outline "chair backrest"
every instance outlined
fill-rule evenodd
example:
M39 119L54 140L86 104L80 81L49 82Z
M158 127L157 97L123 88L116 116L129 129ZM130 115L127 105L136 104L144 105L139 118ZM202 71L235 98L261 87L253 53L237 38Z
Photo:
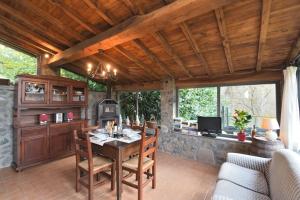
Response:
M89 131L91 130L88 128L82 128L81 134L76 131L78 130L74 130L73 134L74 134L75 147L76 163L78 165L80 161L84 160L88 160L88 166L89 170L92 170L93 168L93 158L92 149L91 145Z
M139 162L138 166L140 173L143 168L143 162L146 157L150 158L156 162L156 154L158 143L158 137L159 131L158 133L158 128L155 128L155 134L150 136L147 136L146 133L146 127L144 123L143 129L141 135L140 150L139 155Z
M82 131L83 133L87 132L91 132L96 130L99 129L99 126L88 126L90 127L82 128Z
M140 126L133 123L131 125L131 129L136 130L143 130L143 127Z
M153 129L157 128L157 122L153 121L148 121L146 122L147 128Z
M269 173L270 179L270 195L272 200L291 200L300 199L300 156L296 153L290 150L285 149L274 152L271 163L270 168L270 175Z

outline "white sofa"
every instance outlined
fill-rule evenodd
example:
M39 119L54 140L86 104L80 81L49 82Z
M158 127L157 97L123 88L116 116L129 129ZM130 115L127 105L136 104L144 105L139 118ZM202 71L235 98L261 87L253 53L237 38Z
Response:
M293 200L300 200L300 155L286 149L274 152L272 159L262 158L248 155L233 153L228 153L226 162L222 165L218 176L218 180L212 198L214 200Z

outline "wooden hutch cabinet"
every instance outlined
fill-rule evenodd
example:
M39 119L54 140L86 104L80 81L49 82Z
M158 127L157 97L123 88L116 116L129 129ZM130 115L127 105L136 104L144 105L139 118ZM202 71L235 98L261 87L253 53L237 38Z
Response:
M19 75L17 78L15 97L14 116L14 156L13 167L18 171L28 167L47 162L74 154L74 147L73 130L80 130L87 122L87 107L88 95L87 84L84 82L72 80L60 77L46 76ZM56 123L55 118L55 113L69 113L73 113L73 120ZM47 124L41 125L39 121L39 115L44 114L48 116Z

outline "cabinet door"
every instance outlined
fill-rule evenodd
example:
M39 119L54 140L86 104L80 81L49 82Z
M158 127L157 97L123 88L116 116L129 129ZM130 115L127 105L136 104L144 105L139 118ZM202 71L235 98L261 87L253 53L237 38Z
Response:
M65 123L61 124L55 124L50 126L50 132L49 130L50 137L49 141L50 149L50 156L53 157L57 157L64 156L71 153L71 149L72 135L70 125L71 124Z
M51 82L50 85L50 103L53 104L63 104L68 103L69 95L69 85L63 83L57 82Z
M48 102L48 84L46 81L30 80L23 80L22 83L22 89L21 93L22 93L21 103L24 104L32 104L36 105L41 104L47 104Z
M29 128L23 128L21 131L21 163L24 164L33 164L40 161L47 159L48 155L47 133L47 127L31 127Z
M87 100L87 88L84 86L73 86L71 90L70 100L72 103L79 104L86 104Z

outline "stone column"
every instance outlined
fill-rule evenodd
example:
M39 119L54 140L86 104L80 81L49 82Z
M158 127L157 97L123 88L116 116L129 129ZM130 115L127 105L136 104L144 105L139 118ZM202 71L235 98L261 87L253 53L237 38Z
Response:
M39 58L38 56L37 63L38 61L37 66L38 66L37 69L37 74L40 75L50 75L55 76L59 75L59 68L55 68L55 69L50 67L47 63L49 59L50 58L45 58L42 54Z
M176 115L176 93L175 80L173 79L165 79L167 80L163 80L162 84L161 97L161 136L163 137L168 135L172 133L173 121L173 120Z

